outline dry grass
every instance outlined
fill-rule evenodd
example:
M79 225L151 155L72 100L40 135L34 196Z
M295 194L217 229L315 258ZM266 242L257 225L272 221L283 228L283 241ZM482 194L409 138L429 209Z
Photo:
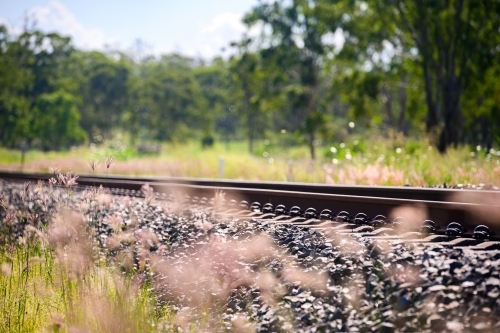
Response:
M21 238L10 237L11 242L3 244L0 248L0 332L158 332L158 326L170 322L171 315L168 307L157 307L157 299L147 283L138 284L132 274L126 274L113 262L108 262L97 246L87 220L82 214L64 208L71 201L57 200L60 204L54 217L49 225L45 228L35 219L30 219ZM52 189L37 188L37 193L28 192L29 200L38 200L45 190L61 199ZM13 219L23 217L23 211L16 211ZM5 219L0 222L2 233L10 230L4 228ZM95 191L93 201L97 204L99 191ZM12 210L3 205L0 209ZM3 195L3 202L10 200Z
M309 159L306 150L302 147L282 149L267 144L259 148L257 156L246 153L244 142L233 143L231 151L226 151L222 145L216 145L213 149L203 150L195 143L180 145L164 145L162 154L155 157L137 157L112 161L113 167L108 169L109 153L105 150L81 148L68 153L51 153L47 155L33 152L33 156L28 158L24 170L48 172L51 166L58 165L61 169L84 173L131 175L144 175L207 178L219 178L219 158L224 157L224 178L233 179L310 182L317 183L379 185L401 185L408 184L416 186L444 184L481 184L500 185L500 152L493 150L486 152L465 147L449 150L446 155L441 155L426 142L412 142L399 139L390 141L379 139L367 139L363 141L353 139L353 142L332 146L318 147L318 159L314 162ZM11 159L0 161L0 169L9 170L18 170L20 166ZM89 161L94 161L90 168Z

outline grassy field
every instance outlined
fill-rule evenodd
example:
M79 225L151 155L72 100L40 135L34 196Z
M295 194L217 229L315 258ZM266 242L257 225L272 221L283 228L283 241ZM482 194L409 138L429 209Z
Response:
M124 276L115 269L106 265L93 265L81 275L77 277L57 259L54 251L38 242L32 242L19 245L9 251L0 250L0 260L2 267L0 274L0 311L0 332L88 332L80 327L87 326L94 332L154 332L157 324L168 319L169 313L159 313L155 305L155 300L146 287L137 288L130 277Z
M222 143L217 143L211 148L203 149L198 141L182 144L163 144L159 155L141 155L119 142L111 141L99 146L80 147L64 152L53 152L27 151L25 158L24 171L48 172L53 165L64 171L73 171L77 173L93 173L88 163L91 160L102 161L94 172L99 174L148 175L181 177L220 178L220 164L223 159L222 178L235 179L308 182L338 184L385 185L403 185L408 184L414 186L448 184L483 184L500 185L500 152L494 149L487 151L481 147L465 147L450 149L445 155L441 155L426 141L413 141L401 139L359 138L354 137L344 143L317 146L317 157L315 161L310 160L308 150L305 146L286 147L266 140L257 143L254 154L247 153L247 142L231 142L228 147ZM20 170L21 152L0 148L0 170ZM116 157L111 167L107 169L103 159L107 154Z

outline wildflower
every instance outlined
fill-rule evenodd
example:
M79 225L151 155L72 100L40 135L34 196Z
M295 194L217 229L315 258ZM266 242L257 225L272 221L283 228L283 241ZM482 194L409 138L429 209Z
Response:
M87 202L90 202L94 200L95 198L95 193L93 191L89 190L84 190L82 194L83 200Z
M252 332L256 332L256 330L253 323L249 322L249 320L242 314L238 314L232 319L233 325L233 330L236 332L241 333Z
M51 315L53 330L54 328L54 332L58 332L63 326L64 324L64 320L63 316L57 313L55 313Z
M212 229L213 225L212 223L204 219L200 221L197 221L195 224L195 226L198 228L204 231L206 231Z
M142 186L141 189L145 196L145 200L147 204L151 204L154 199L154 189L148 184L146 184Z
M85 218L81 215L75 212L67 210L63 210L60 214L56 215L49 227L47 231L47 236L50 244L54 246L60 244L65 245L78 240L81 235L82 237L85 233Z
M225 192L220 190L216 190L215 194L213 207L214 211L217 211L223 208L226 200L225 197L226 193Z
M108 222L116 233L120 231L123 225L123 219L120 215L116 214L115 214L110 217L109 216Z
M126 196L122 198L122 202L128 210L129 208L130 210L132 203L131 198L128 196Z
M115 160L114 156L110 155L108 155L105 157L105 161L106 167L108 170L112 164L113 164Z
M141 245L143 249L148 249L157 245L159 241L157 235L150 230L141 230L135 233L138 237L139 244Z
M117 238L120 242L121 243L125 245L130 245L134 243L135 241L135 237L133 233L129 232L126 232L122 233L117 236L119 238Z
M4 208L6 211L7 207L7 202L6 197L2 194L0 194L0 207Z
M37 236L40 240L44 241L46 240L46 236L40 230L35 227L31 225L28 225L25 230L27 232L25 233L30 233Z
M90 209L90 205L88 203L84 202L80 202L79 206L78 204L79 212L80 212L84 214L88 213Z
M56 185L58 183L57 179L56 179L53 177L49 179L49 184L52 186Z
M8 263L3 263L0 270L1 274L7 276L7 277L11 275L12 274L12 270L11 265L7 264Z
M77 184L76 179L80 178L78 177L80 176L73 176L71 171L70 171L65 174L67 175L62 177L62 178L64 185L69 188L70 187Z
M164 203L160 205L161 209L162 209L164 214L169 215L172 213L168 205Z
M4 220L6 224L7 224L14 220L15 214L12 212L8 212Z
M420 205L413 206L401 206L393 209L389 215L389 219L393 220L398 217L402 217L406 222L398 225L394 228L396 232L401 234L405 232L413 230L413 228L417 228L420 226L421 222L427 219L427 211L425 207Z
M50 167L50 173L54 175L60 174L60 169L56 167Z
M43 181L41 180L40 179L37 183L37 185L34 191L36 195L42 195L43 193Z
M134 269L134 254L132 250L122 250L124 251L120 251L117 255L117 260L120 265L125 271L130 272Z
M121 244L119 240L115 237L109 237L106 242L105 247L112 251L117 251L121 248Z
M285 281L292 284L305 286L305 287L317 292L326 292L327 282L327 275L323 273L318 274L311 272L306 272L301 269L296 268L290 265L287 265L282 272L282 276Z
M39 215L35 213L31 214L33 213L28 213L28 218L29 222L33 225L35 225L37 220L39 219Z
M87 162L91 168L93 172L94 170L95 172L96 167L102 162L100 160L92 159L88 160Z
M97 197L98 204L101 206L110 208L113 203L113 196L105 193L99 193Z
M68 327L68 332L71 333L89 333L89 332L86 328L73 326L72 327Z

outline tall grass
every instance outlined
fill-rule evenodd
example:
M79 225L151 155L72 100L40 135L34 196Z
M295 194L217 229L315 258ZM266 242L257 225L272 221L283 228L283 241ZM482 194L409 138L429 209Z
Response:
M81 271L80 257L76 256L73 245L55 248L47 246L45 241L31 237L22 240L20 244L0 248L1 271L0 276L0 332L157 332L158 325L168 322L170 315L167 308L157 308L157 299L150 291L147 284L140 285L134 282L131 275L125 275L117 268L102 261L92 262ZM46 237L39 232L42 238Z
M87 192L87 198L75 200L71 189L78 177L69 172L64 175L54 168L54 177L47 188L40 181L35 188L28 183L0 191L0 332L157 332L159 324L168 324L171 316L169 307L159 306L158 299L147 282L138 283L132 271L124 272L118 262L109 259L96 242L93 215L89 219L73 210L90 197L90 201L97 202L97 195L106 195L99 190ZM66 187L54 190L55 183Z
M311 161L306 147L283 147L268 141L257 142L254 154L248 154L245 142L232 142L228 151L224 144L215 144L211 149L202 149L199 143L193 142L182 144L164 144L160 155L124 158L117 157L109 174L210 178L219 178L219 159L224 158L224 178L233 179L306 182L339 184L380 185L403 185L408 184L414 186L446 184L484 184L500 185L500 152L495 150L486 151L481 147L466 147L452 148L444 155L440 154L426 141L413 141L405 139L388 139L353 138L346 142L327 145L323 144L317 147L317 160ZM48 171L55 163L63 169L88 174L87 160L94 158L103 158L108 152L104 148L79 148L72 152L43 154L29 151L24 171ZM13 170L19 169L19 163L14 162L9 158L0 158L0 169ZM93 173L107 174L108 170L103 162Z
M117 269L103 264L94 266L76 279L69 269L60 263L52 250L34 241L17 247L11 252L4 249L0 252L0 260L2 264L2 272L0 276L0 332L75 332L79 329L86 332L156 332L158 325L169 320L170 313L166 310L159 310L156 306L156 299L150 292L146 285L138 287L130 277L122 275Z

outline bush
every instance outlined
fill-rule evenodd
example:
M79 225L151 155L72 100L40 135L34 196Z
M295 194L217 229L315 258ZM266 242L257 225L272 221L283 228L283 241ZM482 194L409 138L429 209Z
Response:
M212 135L208 134L204 136L203 135L202 142L202 149L209 148L213 147L214 143L214 137Z

